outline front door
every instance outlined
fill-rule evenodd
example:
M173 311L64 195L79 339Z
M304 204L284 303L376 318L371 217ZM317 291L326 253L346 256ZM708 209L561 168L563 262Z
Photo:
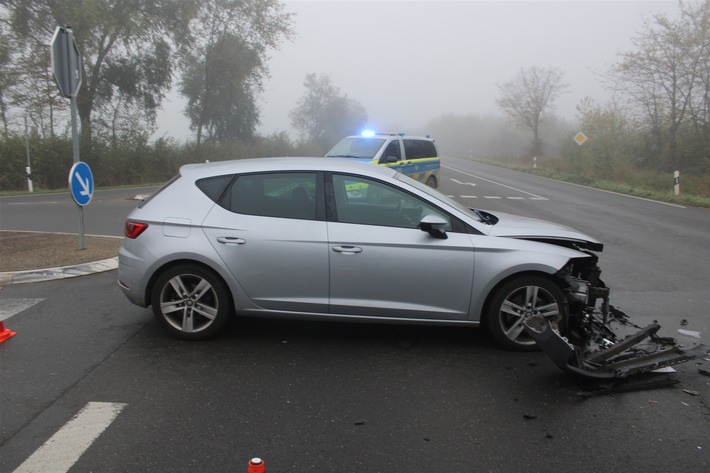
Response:
M331 216L328 227L330 265L330 313L364 316L464 320L468 318L473 278L474 254L471 240L468 235L449 231L447 239L437 239L417 227L422 217L432 212L450 221L450 216L418 197L381 182L365 178L342 175L332 175L335 216Z

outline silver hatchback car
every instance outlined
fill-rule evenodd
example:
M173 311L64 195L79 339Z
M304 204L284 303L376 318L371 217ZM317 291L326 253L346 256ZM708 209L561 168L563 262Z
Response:
M119 260L119 285L130 301L142 307L152 306L155 316L171 334L184 339L204 339L217 333L232 315L298 317L312 319L477 326L484 325L501 345L514 349L531 349L536 345L524 323L537 317L564 334L570 319L579 316L609 293L600 280L596 254L603 246L593 238L568 227L532 219L469 209L431 188L389 168L336 159L312 158L263 158L182 166L178 175L128 215Z

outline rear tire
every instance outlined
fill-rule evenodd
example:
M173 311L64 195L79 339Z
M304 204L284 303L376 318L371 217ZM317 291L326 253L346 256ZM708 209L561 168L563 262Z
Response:
M492 296L485 315L486 326L492 336L499 344L508 349L519 351L531 351L537 349L535 342L526 332L524 328L524 322L527 318L540 315L551 322L554 328L558 328L566 320L568 311L566 299L561 289L551 280L542 276L531 275L515 278L500 286Z
M426 184L426 185L432 188L436 189L438 184L437 185L437 181L436 177L432 176L431 176L427 179Z
M202 340L212 337L223 328L231 311L231 300L228 289L222 280L211 271L195 264L183 264L168 269L156 280L152 294L151 302L154 314L157 319L168 331L172 335L178 338L188 340Z

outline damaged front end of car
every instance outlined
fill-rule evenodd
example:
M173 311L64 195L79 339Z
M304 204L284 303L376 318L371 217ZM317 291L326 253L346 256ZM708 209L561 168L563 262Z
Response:
M524 322L526 332L557 366L569 373L588 379L606 379L623 378L682 363L705 355L710 349L709 345L699 345L686 350L673 339L656 335L661 326L655 323L642 328L632 323L627 315L610 304L610 291L600 278L601 272L597 264L597 255L585 249L579 249L591 257L574 259L556 276L567 297L568 309L567 318L560 323L548 320L539 315L530 317Z

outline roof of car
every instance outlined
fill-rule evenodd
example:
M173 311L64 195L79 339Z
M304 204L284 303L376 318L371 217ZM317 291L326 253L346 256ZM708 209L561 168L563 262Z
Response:
M384 133L379 133L371 135L350 135L345 138L353 138L376 139L403 138L404 139L414 139L430 141L435 141L430 137L416 136L412 135L408 135L400 133L394 133L390 134Z
M330 159L319 157L270 157L268 158L249 158L205 163L185 164L180 169L180 175L198 178L240 173L284 171L318 171L349 172L373 176L392 176L397 172L389 168L350 160Z

